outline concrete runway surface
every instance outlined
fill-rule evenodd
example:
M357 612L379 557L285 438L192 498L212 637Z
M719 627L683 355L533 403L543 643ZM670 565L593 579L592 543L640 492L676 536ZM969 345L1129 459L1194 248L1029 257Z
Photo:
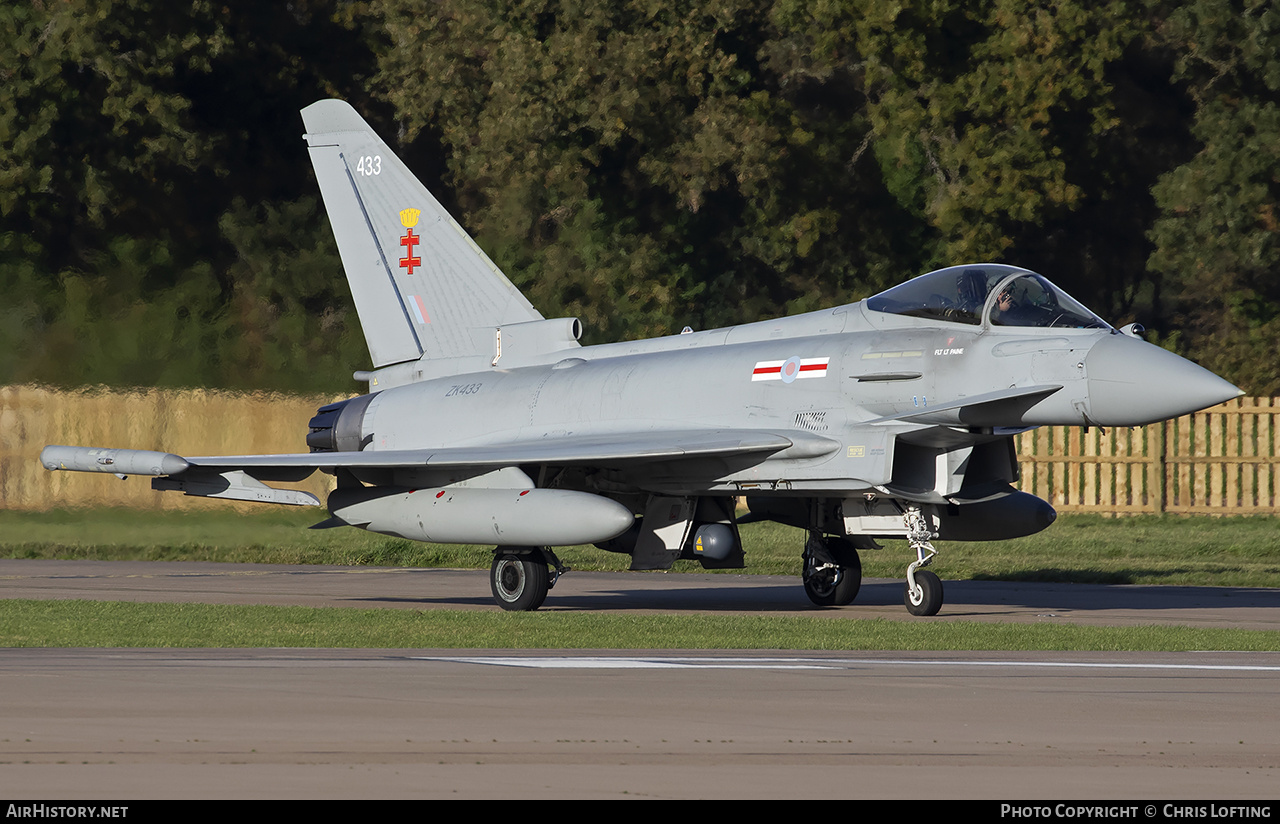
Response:
M1280 655L1267 653L705 653L377 650L7 650L0 651L0 792L11 798L706 798L1273 799L1280 784ZM62 598L414 608L492 609L485 572L121 562L0 561L0 598ZM948 603L937 619L1179 624L1277 629L1277 594L1269 590L1155 587L1105 587L947 582ZM907 619L897 582L870 581L853 607L827 610L810 608L796 580L742 576L571 573L551 592L546 609L806 614L846 620L874 615Z

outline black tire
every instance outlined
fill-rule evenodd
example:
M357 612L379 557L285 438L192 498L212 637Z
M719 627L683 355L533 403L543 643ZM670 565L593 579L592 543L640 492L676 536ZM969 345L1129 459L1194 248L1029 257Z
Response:
M806 594L813 604L820 606L845 606L854 601L860 589L862 573L859 556L856 551L850 550L842 554L841 559L846 562L839 567L838 580L832 584L832 578L836 577L828 570L812 575L806 575L803 582Z
M549 574L547 564L538 556L509 554L495 554L490 573L492 595L498 605L508 611L532 611L541 606L549 591Z
M937 575L927 570L918 570L913 574L918 589L913 593L910 584L904 584L904 604L910 613L917 616L930 616L938 614L943 602L943 585Z

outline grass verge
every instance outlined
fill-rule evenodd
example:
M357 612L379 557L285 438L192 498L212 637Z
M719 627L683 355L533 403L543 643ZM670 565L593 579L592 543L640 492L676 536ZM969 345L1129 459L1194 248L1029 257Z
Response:
M0 647L177 648L237 648L664 649L893 650L1110 651L1280 651L1280 632L1178 627L1102 627L1038 624L999 624L931 619L913 622L766 616L643 616L600 613L433 611L77 601L14 600L0 601Z

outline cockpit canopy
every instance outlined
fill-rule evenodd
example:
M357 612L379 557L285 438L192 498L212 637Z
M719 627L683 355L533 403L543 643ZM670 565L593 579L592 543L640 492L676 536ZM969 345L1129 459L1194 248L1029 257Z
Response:
M980 264L949 267L920 276L868 299L866 307L875 311L975 325L988 323L992 326L1109 329L1109 325L1042 276L1020 268L998 264Z

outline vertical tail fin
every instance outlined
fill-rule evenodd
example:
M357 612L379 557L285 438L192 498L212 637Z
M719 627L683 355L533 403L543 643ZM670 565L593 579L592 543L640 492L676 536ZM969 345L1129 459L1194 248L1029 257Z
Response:
M493 327L543 318L348 103L338 100L323 100L302 109L310 155L375 368L426 357L450 358L481 354L492 347Z

